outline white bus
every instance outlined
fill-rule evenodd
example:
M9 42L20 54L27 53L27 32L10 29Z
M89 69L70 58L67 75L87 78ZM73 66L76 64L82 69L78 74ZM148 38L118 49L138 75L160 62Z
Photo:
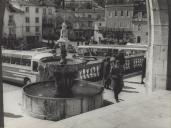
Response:
M45 52L29 51L8 50L6 50L2 49L2 66L3 76L3 80L9 81L17 83L26 84L30 83L35 82L38 80L38 67L40 62L42 61L46 61L51 60L54 58L52 53Z

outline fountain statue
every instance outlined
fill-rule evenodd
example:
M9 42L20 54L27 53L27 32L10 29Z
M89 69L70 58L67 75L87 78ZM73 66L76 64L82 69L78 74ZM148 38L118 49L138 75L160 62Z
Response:
M56 42L59 43L67 45L67 43L69 43L68 37L68 33L67 26L65 22L62 23L62 28L60 33L60 37L58 41Z
M22 106L24 111L28 114L37 118L52 120L58 120L66 118L86 112L103 106L103 87L96 86L86 81L81 81L79 78L79 70L85 67L86 62L79 59L67 58L67 52L65 47L68 40L67 31L67 27L64 22L62 25L61 35L59 41L62 41L61 50L60 54L61 58L60 60L52 61L51 60L47 61L43 61L39 63L39 69L38 67L39 73L40 81L26 85L23 89L23 102Z

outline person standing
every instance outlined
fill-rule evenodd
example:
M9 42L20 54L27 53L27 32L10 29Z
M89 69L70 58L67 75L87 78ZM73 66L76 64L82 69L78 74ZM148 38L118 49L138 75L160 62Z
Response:
M103 80L103 76L104 72L103 74L104 67L104 64L106 59L103 59L100 66L99 71L99 76L100 80Z
M144 84L144 80L146 73L146 58L144 57L142 65L142 71L141 84Z
M113 88L114 94L114 95L116 102L119 102L119 100L118 96L122 90L124 86L123 77L121 71L121 69L117 66L118 64L118 60L116 60L114 65L113 66L111 70L111 84Z
M111 58L107 57L104 63L103 72L103 84L106 89L110 89L109 88L111 82L110 77L110 71L111 67L110 63L110 59Z
M124 68L125 60L124 51L119 51L118 55L116 57L117 62L118 60L118 65L121 70L121 73L124 74Z

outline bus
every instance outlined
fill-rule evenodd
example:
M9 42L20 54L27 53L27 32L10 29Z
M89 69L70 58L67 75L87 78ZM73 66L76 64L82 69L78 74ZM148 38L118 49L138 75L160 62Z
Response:
M122 50L124 52L125 56L128 56L140 54L144 54L144 50L145 51L147 50L147 46L145 45L138 45L140 46L134 45L79 45L81 46L77 46L77 54L80 56L86 56L84 57L90 56L103 57L107 55L108 56L114 56L118 54L118 52Z
M3 76L3 80L12 82L16 83L25 84L23 85L28 84L34 82L35 82L39 79L38 76L39 76L38 69L39 63L42 61L48 61L54 59L54 58L53 54L48 52L28 51L10 50L3 49L2 52L2 66Z

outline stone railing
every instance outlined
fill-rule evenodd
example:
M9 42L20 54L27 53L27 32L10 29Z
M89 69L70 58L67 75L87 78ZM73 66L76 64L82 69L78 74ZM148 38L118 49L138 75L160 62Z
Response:
M80 70L80 79L85 80L91 80L95 81L99 80L100 76L100 70L101 62L103 61L99 61L97 62L87 63L84 67L84 68ZM135 56L130 56L126 57L126 61L124 67L124 75L127 75L140 72L142 71L142 64L144 57L143 55L133 55ZM112 60L111 63L112 66L114 64L114 60Z
M80 75L80 79L85 80L95 79L99 79L100 75L99 70L100 72L100 68L102 61L97 61L99 62L87 63L84 67L84 68L79 71Z

